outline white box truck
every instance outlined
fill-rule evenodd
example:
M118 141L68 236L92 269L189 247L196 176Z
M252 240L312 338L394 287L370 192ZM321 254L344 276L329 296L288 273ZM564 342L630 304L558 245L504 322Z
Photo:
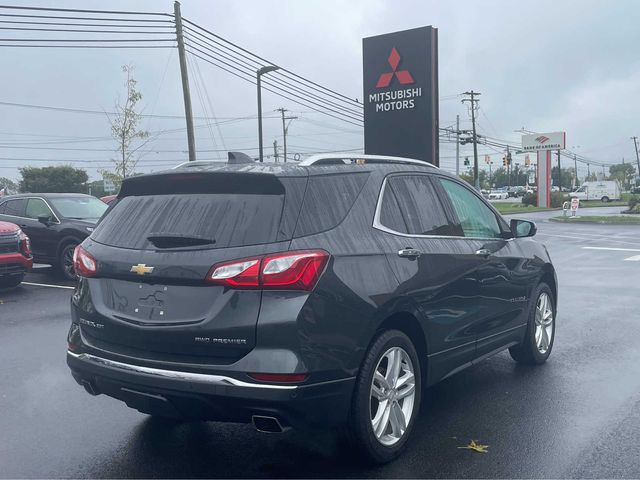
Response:
M621 189L618 181L593 181L585 182L577 189L569 194L571 198L577 198L581 200L599 200L603 202L607 202L621 199Z

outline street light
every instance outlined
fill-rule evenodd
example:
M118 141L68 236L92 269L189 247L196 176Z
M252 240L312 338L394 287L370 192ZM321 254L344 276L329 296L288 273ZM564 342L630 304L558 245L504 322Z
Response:
M279 69L279 67L271 65L272 66L264 66L257 70L257 91L258 113L258 124L259 146L259 161L263 163L263 149L262 126L262 115L261 92L261 77L262 75Z

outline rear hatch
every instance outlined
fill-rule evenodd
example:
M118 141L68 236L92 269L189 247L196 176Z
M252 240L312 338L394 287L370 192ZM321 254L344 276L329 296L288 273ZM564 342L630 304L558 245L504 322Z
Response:
M207 283L205 278L213 265L231 260L288 250L307 179L298 169L295 175L282 177L261 173L227 172L194 172L147 176L125 182L118 201L107 213L83 247L95 258L99 269L96 277L82 279L75 301L79 307L81 330L86 342L97 348L121 354L159 360L193 363L206 362L232 363L254 347L262 293L258 290L240 290Z

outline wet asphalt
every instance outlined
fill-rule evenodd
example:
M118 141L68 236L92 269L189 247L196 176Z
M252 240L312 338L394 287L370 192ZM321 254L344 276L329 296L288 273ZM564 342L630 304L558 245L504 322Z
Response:
M547 244L558 272L560 291L555 347L547 364L532 368L515 365L507 353L499 354L426 390L422 409L405 455L385 467L365 465L330 435L311 435L295 432L273 435L255 433L248 425L157 421L105 396L91 397L75 384L65 364L70 290L26 284L12 291L0 291L0 477L182 478L201 477L304 477L589 478L640 478L640 261L625 260L640 255L640 226L616 226L550 223L544 220L554 213L531 214L539 223L538 240ZM46 267L29 275L28 282L65 286ZM473 439L490 446L487 455L457 448Z

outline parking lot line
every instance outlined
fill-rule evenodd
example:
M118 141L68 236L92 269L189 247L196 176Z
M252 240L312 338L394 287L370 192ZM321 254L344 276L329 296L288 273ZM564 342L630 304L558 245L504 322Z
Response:
M584 249L597 250L619 251L640 252L640 249L627 248L609 247L604 247L586 246L581 247Z
M636 255L623 259L626 261L640 261L640 255Z
M56 285L50 284L46 284L27 282L22 282L22 285L36 286L41 287L55 288L64 289L74 289L75 287L70 286Z

